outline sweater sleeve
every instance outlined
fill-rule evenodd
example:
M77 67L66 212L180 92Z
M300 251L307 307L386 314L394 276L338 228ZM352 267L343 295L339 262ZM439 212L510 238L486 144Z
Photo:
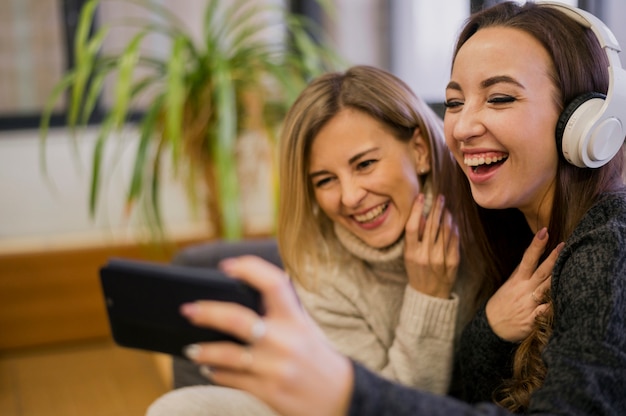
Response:
M387 352L387 364L379 371L386 377L392 380L396 380L406 385L422 388L434 393L443 394L447 393L450 383L453 359L453 351L456 317L458 309L459 297L455 295L450 299L442 299L428 296L407 286L398 324L395 330L395 336L392 344Z
M348 415L353 416L412 416L421 415L440 416L463 415L483 415L487 416L510 415L507 411L493 404L487 403L480 403L472 405L449 396L442 396L404 386L389 380L384 379L369 371L357 363L353 361L354 373L354 383Z
M296 286L302 303L338 351L359 362L371 370L381 374L388 379L407 385L442 394L447 392L451 374L454 336L458 297L448 300L429 297L409 288L405 290L404 297L395 301L402 303L396 328L388 328L393 338L390 344L383 342L373 329L367 317L386 305L358 305L355 299L359 299L358 289L349 286L325 284L317 292L310 292ZM394 302L392 298L380 302Z

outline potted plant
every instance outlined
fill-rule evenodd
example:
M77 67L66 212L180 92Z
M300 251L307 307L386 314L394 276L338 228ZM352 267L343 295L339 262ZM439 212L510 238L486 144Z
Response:
M208 195L207 211L217 236L231 239L242 236L235 145L240 134L247 129L254 129L270 140L274 140L284 114L299 92L311 78L333 67L338 62L328 46L316 42L310 33L311 28L305 19L288 11L283 7L250 0L206 0L202 25L201 41L197 41L174 13L159 3L139 0L121 0L144 8L159 18L127 19L95 25L97 5L108 0L90 0L82 7L75 37L74 65L52 91L42 117L40 129L44 149L51 115L57 101L65 94L68 100L67 124L77 138L76 128L86 125L111 74L115 77L112 102L98 128L97 140L93 152L89 204L90 214L95 214L103 173L103 155L112 134L127 125L138 101L148 95L151 101L142 108L137 125L139 135L132 176L125 190L128 210L134 210L142 202L146 204L149 222L162 232L159 202L160 170L166 154L170 157L176 174L185 177L192 200L203 194ZM100 50L107 38L120 26L133 29L134 33L120 51L106 54ZM142 41L155 35L167 37L170 48L168 54L159 56L142 50ZM262 34L279 25L287 35L270 39ZM199 191L198 176L203 177L202 186L208 187L208 192Z

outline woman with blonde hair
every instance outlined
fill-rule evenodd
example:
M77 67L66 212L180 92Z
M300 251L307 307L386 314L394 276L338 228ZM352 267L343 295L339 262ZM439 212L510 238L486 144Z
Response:
M443 179L449 179L454 162L445 147L441 120L404 82L388 72L369 66L355 66L343 72L325 74L312 81L302 92L286 116L280 142L280 189L278 243L282 262L295 287L302 305L330 343L339 351L392 381L442 394L448 391L451 375L454 341L462 324L457 324L457 318L471 316L469 279L457 275L461 255L456 227L445 205L454 197L446 192ZM193 409L204 409L197 414L262 414L270 411L250 397L235 400L232 396L244 396L226 389L210 386L179 389L168 394L152 405L148 414L195 414ZM198 346L191 346L186 352L192 358ZM251 356L243 355L243 365L251 364ZM463 293L463 304L455 291ZM460 306L466 313L458 314Z

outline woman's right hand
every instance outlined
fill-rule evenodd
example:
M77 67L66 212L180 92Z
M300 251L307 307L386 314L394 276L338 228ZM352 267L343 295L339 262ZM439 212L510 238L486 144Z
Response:
M404 259L410 285L416 290L427 295L446 299L450 297L455 282L460 259L460 250L458 230L449 211L445 209L445 198L441 195L437 197L430 212L426 217L424 213L424 194L419 194L415 201L409 218L405 227L405 248Z
M544 297L551 284L551 273L559 253L565 243L560 243L542 263L537 267L540 258L545 249L548 238L547 230L543 227L535 236L529 247L525 252L520 264L513 273L487 302L486 309L487 319L494 333L504 340L511 342L520 342L528 336L533 328L536 316L542 314L550 307Z

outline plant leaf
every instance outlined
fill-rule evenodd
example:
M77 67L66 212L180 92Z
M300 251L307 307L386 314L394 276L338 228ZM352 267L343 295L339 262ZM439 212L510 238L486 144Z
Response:
M140 44L148 32L142 30L133 37L119 58L118 71L118 77L115 88L115 99L111 112L114 128L121 128L124 124L126 120L131 99L132 84L134 72L137 64L140 51Z
M95 145L92 157L92 165L91 182L89 200L89 212L91 217L94 217L97 209L97 203L100 189L101 179L100 175L102 163L104 155L105 144L113 126L113 120L111 117L107 117L102 124Z
M92 1L85 5L81 12L75 46L75 66L76 78L71 90L71 97L68 109L68 125L72 127L76 126L80 109L84 95L85 90L97 61L97 55L109 30L108 26L101 27L92 38L88 38L88 32L93 22L96 2Z
M168 60L167 82L164 107L165 109L165 126L166 136L171 146L174 165L174 171L176 171L181 150L181 140L183 124L183 113L186 94L185 87L184 74L185 51L184 47L186 43L183 38L177 37L174 41L171 54Z
M156 125L159 113L162 109L163 97L159 96L156 100L149 108L142 121L140 129L141 133L133 167L133 171L126 199L127 213L132 209L132 206L141 194L142 188L144 181L144 171L146 167L147 154L149 149L149 145L153 142L156 129Z
M239 211L239 190L236 172L235 145L237 130L237 115L236 96L230 73L230 69L226 60L220 59L216 62L215 81L215 96L217 116L216 137L212 137L211 141L214 147L213 162L216 168L219 188L217 194L221 204L223 221L224 237L228 239L236 239L241 237L241 225Z
M43 109L40 121L40 138L39 140L40 144L39 148L40 152L40 168L44 175L47 176L47 161L46 152L47 138L49 130L50 122L54 109L55 104L58 102L60 95L75 81L75 72L72 71L66 74L54 87L52 91L47 98L46 102Z

